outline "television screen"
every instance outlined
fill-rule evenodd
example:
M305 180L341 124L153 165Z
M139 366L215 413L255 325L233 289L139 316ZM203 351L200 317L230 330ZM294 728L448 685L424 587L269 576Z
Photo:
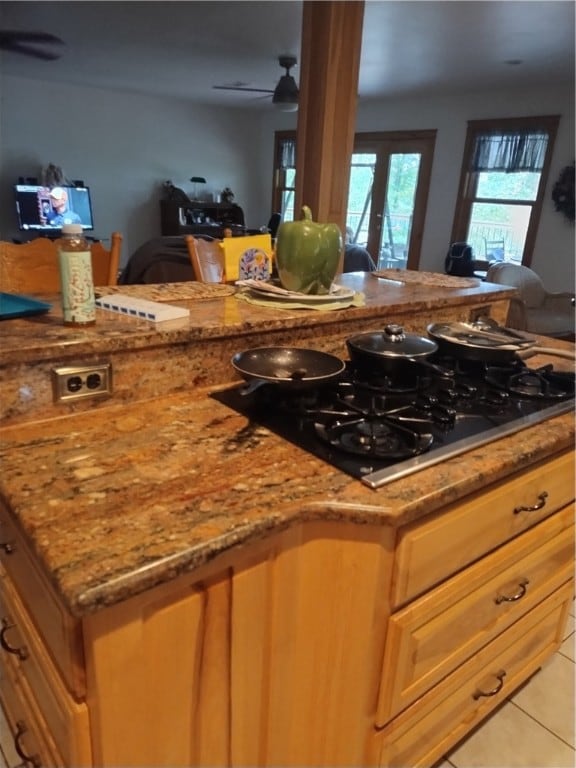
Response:
M16 207L20 230L31 230L43 233L58 232L64 224L80 223L84 230L93 230L93 223L90 193L88 187L65 186L49 187L25 184L17 184L16 189Z

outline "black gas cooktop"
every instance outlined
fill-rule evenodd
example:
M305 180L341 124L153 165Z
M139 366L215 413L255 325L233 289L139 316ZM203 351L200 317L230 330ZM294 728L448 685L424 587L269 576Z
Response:
M217 393L214 397L248 418L374 488L538 423L574 409L575 375L554 370L552 365L532 369L520 360L501 366L474 361L435 356L425 368L416 364L397 381L390 377L358 370L350 362L339 379L317 388L301 390L269 383L246 395L242 384Z

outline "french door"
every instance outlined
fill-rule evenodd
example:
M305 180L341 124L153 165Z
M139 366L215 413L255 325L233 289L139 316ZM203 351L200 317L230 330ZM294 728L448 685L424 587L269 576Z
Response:
M362 133L356 134L351 164L349 195L346 223L349 239L365 247L369 251L379 268L395 267L418 269L436 133L432 131Z

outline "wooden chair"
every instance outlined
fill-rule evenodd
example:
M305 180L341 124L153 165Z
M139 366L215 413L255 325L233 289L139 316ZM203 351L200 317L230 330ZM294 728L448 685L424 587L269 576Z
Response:
M0 291L12 293L32 293L49 294L60 293L60 280L58 262L58 253L56 241L40 237L27 243L16 244L0 240ZM93 243L91 247L94 281L94 285L116 285L121 249L122 235L116 232L112 234L110 250L105 249L101 242Z
M111 236L110 249L106 249L102 242L96 242L91 245L93 280L95 286L111 286L117 284L121 254L122 236L120 232L113 232Z
M190 235L186 235L185 239L195 278L198 282L213 283L222 283L224 280L224 254L219 240L207 240Z

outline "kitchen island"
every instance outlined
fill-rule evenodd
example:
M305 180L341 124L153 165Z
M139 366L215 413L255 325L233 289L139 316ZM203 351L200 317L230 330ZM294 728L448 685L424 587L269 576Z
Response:
M335 312L275 311L243 303L231 295L186 301L192 315L187 328L161 333L136 320L100 316L98 326L75 335L60 325L57 312L34 320L18 320L2 337L12 339L1 390L12 402L3 410L0 533L4 633L2 668L10 684L1 694L21 750L48 765L430 765L527 678L559 644L573 585L573 416L567 413L374 491L257 425L209 396L231 382L231 352L261 343L306 345L344 355L345 336L393 319L418 332L436 318L466 319L481 308L500 322L505 316L508 289L484 284L460 290L401 286L353 275L347 279L366 296L365 305ZM75 405L52 404L42 377L51 365L114 360L114 391L111 398Z

